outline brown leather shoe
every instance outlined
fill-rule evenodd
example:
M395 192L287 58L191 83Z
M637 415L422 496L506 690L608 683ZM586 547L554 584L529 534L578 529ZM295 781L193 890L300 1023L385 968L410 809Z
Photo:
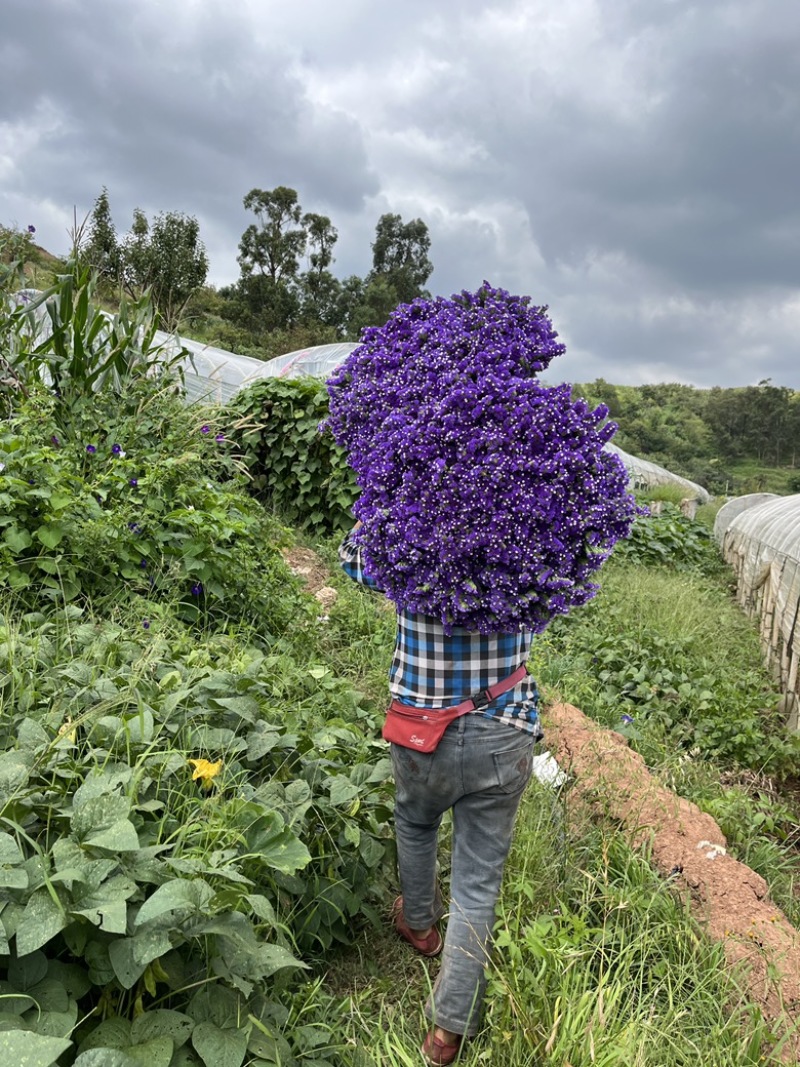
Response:
M462 1044L463 1038L459 1037L453 1044L447 1043L436 1036L435 1030L431 1030L427 1034L422 1044L421 1051L427 1062L432 1067L444 1067L453 1063L459 1054Z
M435 957L441 953L443 946L443 939L435 925L424 938L418 937L406 924L403 913L403 899L400 895L394 902L392 909L392 917L397 934L409 943L417 952L427 957Z

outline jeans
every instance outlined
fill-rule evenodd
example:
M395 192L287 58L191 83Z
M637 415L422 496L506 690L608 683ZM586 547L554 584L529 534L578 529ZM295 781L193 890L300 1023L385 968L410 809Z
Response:
M521 797L531 775L534 741L532 734L470 712L454 721L447 729L435 752L424 754L393 744L391 750L396 786L395 822L404 918L410 929L429 929L446 911L439 896L437 874L437 835L444 811L453 808L453 844L451 870L451 900L441 968L425 1011L434 1024L461 1035L475 1036L486 986L485 971L504 865L510 848L514 822Z

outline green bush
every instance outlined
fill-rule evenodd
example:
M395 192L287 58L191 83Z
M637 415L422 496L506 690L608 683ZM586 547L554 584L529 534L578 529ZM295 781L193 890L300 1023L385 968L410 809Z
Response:
M708 574L719 573L722 568L721 560L709 528L701 522L683 515L678 507L668 502L662 502L660 513L639 516L635 521L628 539L617 544L614 554L616 558L643 565L668 565L678 570L693 570Z
M259 381L240 393L229 407L231 422L242 427L233 431L251 477L251 489L259 499L278 508L287 519L310 532L322 535L348 528L352 523L350 510L358 494L353 473L329 432L320 432L320 424L328 415L328 398L324 383L314 379L289 380L274 378Z

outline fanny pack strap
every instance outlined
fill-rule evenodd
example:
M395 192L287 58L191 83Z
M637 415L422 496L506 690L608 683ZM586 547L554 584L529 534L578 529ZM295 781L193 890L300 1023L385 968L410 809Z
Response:
M513 688L527 676L527 670L524 662L515 672L486 689L473 695L464 701L457 705L444 708L426 709L415 708L393 699L389 709L401 713L416 713L424 716L425 712L429 712L433 718L446 714L455 718L463 714L485 707L499 696Z

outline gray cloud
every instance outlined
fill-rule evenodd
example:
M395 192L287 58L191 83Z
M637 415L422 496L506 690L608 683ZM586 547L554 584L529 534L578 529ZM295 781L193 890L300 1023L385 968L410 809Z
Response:
M375 222L385 210L425 219L432 233L433 291L447 293L477 286L484 278L548 304L569 348L561 367L565 377L619 381L680 380L702 385L743 384L765 377L800 388L795 339L800 328L800 212L795 187L800 165L800 97L796 91L800 6L776 0L606 0L511 0L377 5L360 0L265 5L249 0L223 10L205 0L164 5L148 0L121 8L96 0L4 0L0 46L0 223L36 223L43 244L59 252L75 206L85 212L105 184L118 229L128 229L133 208L186 211L199 217L216 282L235 280L237 239L249 221L240 201L250 187L294 186L305 209L328 213L340 232L336 268L341 274L366 272Z

